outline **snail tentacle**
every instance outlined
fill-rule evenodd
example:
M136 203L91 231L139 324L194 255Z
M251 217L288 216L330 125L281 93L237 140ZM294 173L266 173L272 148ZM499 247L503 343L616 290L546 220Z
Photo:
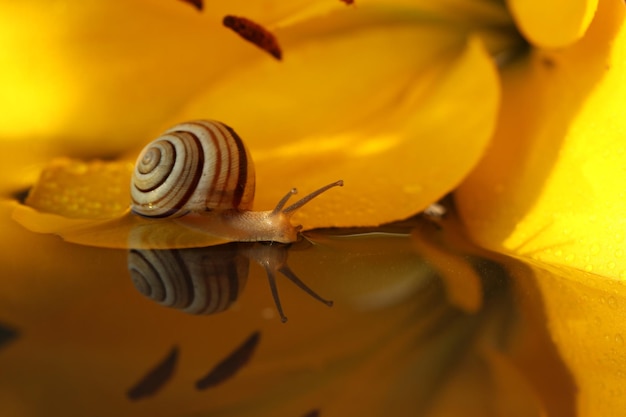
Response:
M287 214L292 213L300 208L306 204L319 195L331 188L338 186L344 186L343 180L338 180L338 181L331 183L316 190L284 209L282 213Z

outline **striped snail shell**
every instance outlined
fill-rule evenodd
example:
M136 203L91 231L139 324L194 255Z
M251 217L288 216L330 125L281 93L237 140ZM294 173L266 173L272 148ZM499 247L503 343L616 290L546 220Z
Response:
M131 188L132 210L136 213L146 217L178 217L190 212L231 209L248 210L252 208L255 188L255 178L253 161L244 143L232 128L220 122L199 120L185 123L174 126L144 148L138 158L133 172Z
M249 152L241 139L232 128L218 121L199 120L176 125L145 147L137 159L131 182L132 213L151 218L179 217L195 213L199 216L186 216L184 222L186 226L232 241L269 241L287 243L296 242L301 226L291 225L290 218L297 210L320 194L333 187L343 185L343 181L336 181L316 190L289 206L285 206L290 197L298 192L295 188L290 190L271 211L252 211L255 186L254 168Z
M181 310L190 314L214 314L228 309L237 298L247 280L249 265L249 260L240 254L236 245L228 244L214 247L209 251L205 248L158 250L130 250L128 256L128 267L133 284L139 292L161 305Z
M278 294L276 279L278 273L282 274L310 296L328 306L332 306L333 302L322 298L297 277L287 264L288 247L284 245L275 245L259 243L233 243L203 248L159 250L130 250L128 256L128 268L133 284L140 293L161 305L181 310L190 314L214 314L228 309L237 299L246 283L251 259L263 267L267 275L272 296L282 322L287 322Z

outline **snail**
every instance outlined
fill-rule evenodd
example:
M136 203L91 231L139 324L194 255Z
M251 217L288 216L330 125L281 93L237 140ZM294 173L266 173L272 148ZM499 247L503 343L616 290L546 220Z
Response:
M255 170L249 151L234 130L221 122L200 120L180 124L168 130L145 147L134 164L131 160L107 161L96 160L88 162L66 158L55 159L42 171L39 181L30 189L24 204L16 203L12 215L17 222L33 232L56 234L68 242L97 247L133 249L165 249L203 247L235 241L264 241L290 243L297 241L301 227L290 224L293 214L305 204L331 188L343 185L343 181L336 181L311 193L293 204L287 205L288 199L298 192L292 188L271 211L252 211L255 186Z
M255 188L255 177L253 161L244 143L232 128L221 122L209 120L198 120L179 124L169 129L142 150L134 167L131 183L132 212L146 218L184 218L185 226L194 227L233 241L269 241L287 243L296 242L301 226L292 225L290 219L297 210L320 194L331 188L344 185L342 180L331 183L312 192L293 204L285 207L290 197L298 192L295 188L290 190L271 211L252 211Z
M178 309L189 314L200 315L214 314L227 310L238 298L246 283L249 271L249 259L253 260L262 266L267 274L273 299L282 322L287 321L281 305L275 280L276 274L281 273L312 297L328 306L332 306L334 302L322 298L300 280L287 264L288 246L257 243L245 243L233 242L227 244L201 248L161 250L149 250L131 249L128 254L128 269L135 288L143 295L164 306Z

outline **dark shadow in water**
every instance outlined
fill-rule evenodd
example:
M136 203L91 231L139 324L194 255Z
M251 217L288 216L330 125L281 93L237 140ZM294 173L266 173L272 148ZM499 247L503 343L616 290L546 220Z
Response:
M406 356L414 356L414 361L408 367L418 382L411 389L415 410L420 410L426 415L436 401L440 400L441 393L446 391L449 383L454 380L456 374L468 357L477 355L473 347L479 339L494 337L498 339L508 337L512 331L508 324L514 321L515 308L511 291L510 279L501 265L489 259L467 254L464 259L479 273L482 283L484 300L480 310L470 314L443 301L447 298L444 279L437 280L422 292L411 319L413 322L407 324L406 329L416 328L420 329L406 349ZM398 392L410 389L398 387ZM499 340L498 345L505 343Z
M166 357L152 369L138 382L131 388L127 392L127 397L134 402L143 398L152 396L158 392L173 376L177 363L179 354L179 350L177 346L174 346Z
M502 358L520 378L526 381L536 395L528 398L529 404L539 404L547 410L547 415L575 415L577 388L570 371L562 359L546 325L548 321L538 301L544 296L538 291L530 295L536 278L534 268L518 260L474 246L464 233L454 213L446 219L439 219L433 224L424 223L417 225L412 238L420 240L416 253L424 257L441 279L436 280L413 297L414 310L403 327L394 333L394 337L409 340L404 349L405 367L398 378L414 382L410 384L397 385L388 399L390 407L411 397L414 408L425 414L442 402L441 394L448 392L457 377L469 364L482 366L485 372L476 371L477 383L498 382L489 372L491 364L487 351ZM482 295L479 308L475 311L467 311L467 307L448 302L450 288L457 284L459 274L470 279L471 272L457 268L459 261L471 267L480 286ZM532 364L536 359L551 368L543 370ZM530 353L520 351L520 342ZM445 278L455 275L457 279ZM448 257L451 262L442 262ZM489 399L484 399L487 408Z
M19 336L19 332L15 329L9 326L4 324L0 324L0 349L5 347Z
M179 0L186 3L187 3L191 5L199 11L202 11L203 9L203 0Z
M30 187L25 189L16 191L11 194L11 197L16 200L21 204L25 204L25 202L30 192Z
M228 356L211 369L207 375L196 381L196 389L203 390L220 384L235 376L250 360L256 350L260 340L260 332L256 331L250 335L247 339Z

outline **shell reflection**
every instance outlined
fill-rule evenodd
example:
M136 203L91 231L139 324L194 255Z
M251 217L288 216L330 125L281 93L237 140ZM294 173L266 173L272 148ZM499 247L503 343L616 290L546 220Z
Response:
M133 283L138 291L161 305L178 309L190 314L212 314L226 310L237 298L246 281L249 268L249 260L239 253L239 246L230 244L210 248L200 248L173 250L129 250L128 267Z
M312 297L330 307L334 302L322 298L297 277L287 264L288 246L280 244L248 243L234 243L202 248L159 250L149 250L131 249L128 254L128 269L135 288L143 295L164 306L178 309L187 313L197 315L218 313L227 310L237 299L244 287L249 273L250 258L262 266L266 272L274 301L282 322L288 321L282 308L275 280L278 272L283 275Z

